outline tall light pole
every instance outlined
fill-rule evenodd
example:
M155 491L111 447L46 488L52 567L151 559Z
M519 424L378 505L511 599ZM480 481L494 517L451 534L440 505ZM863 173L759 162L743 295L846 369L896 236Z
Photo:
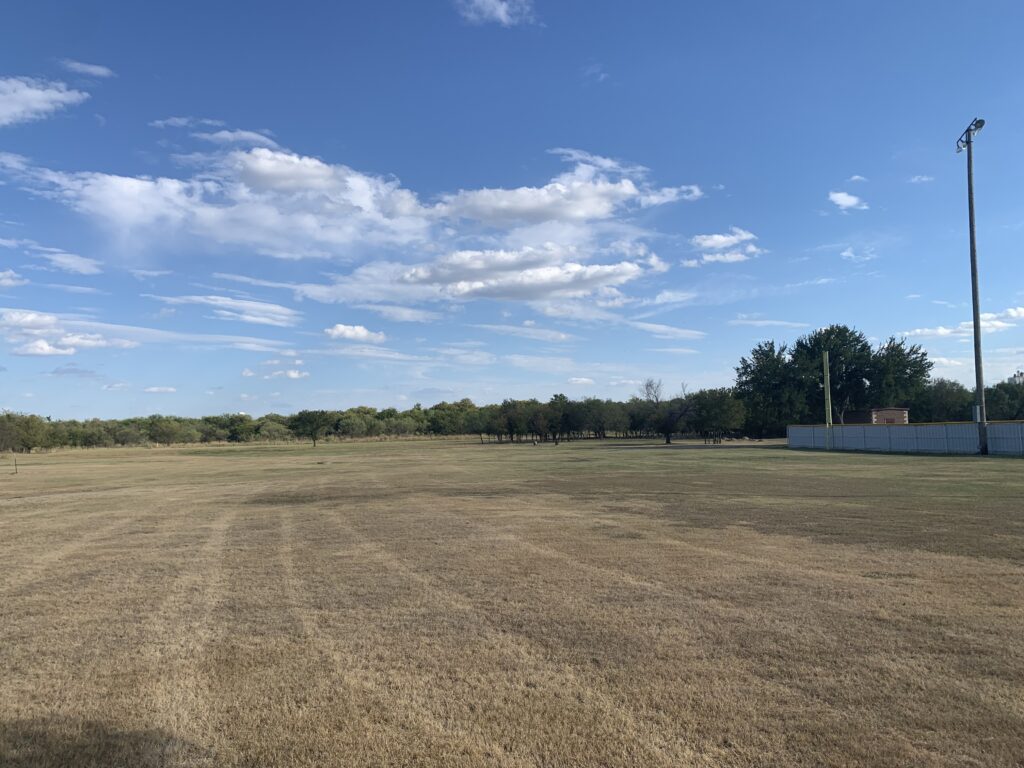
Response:
M973 309L973 326L976 384L976 416L979 434L980 453L985 456L988 452L987 425L981 345L981 334L976 244L973 175L973 137L985 126L984 119L975 118L957 141L957 152L967 149L967 165L970 251Z

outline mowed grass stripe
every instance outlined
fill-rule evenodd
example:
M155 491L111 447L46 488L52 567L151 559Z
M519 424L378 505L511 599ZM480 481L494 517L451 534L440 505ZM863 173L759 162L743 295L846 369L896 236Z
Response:
M946 458L796 454L772 448L583 443L536 447L426 441L308 446L73 452L31 457L29 471L0 486L0 499L46 496L30 513L0 502L0 531L10 531L13 600L0 601L0 664L8 671L0 697L0 763L16 765L548 765L1016 765L1024 752L1024 524L1020 463ZM39 565L46 535L63 546L96 533L96 540Z

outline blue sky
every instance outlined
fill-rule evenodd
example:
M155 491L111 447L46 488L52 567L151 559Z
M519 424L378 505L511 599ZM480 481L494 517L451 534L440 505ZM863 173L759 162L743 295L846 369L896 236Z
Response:
M0 407L66 417L292 411L307 407L397 406L470 397L479 402L554 394L627 398L647 375L692 388L729 385L737 359L763 338L786 341L833 321L855 325L874 340L904 333L932 353L938 375L972 382L964 155L954 154L954 141L975 115L989 122L975 145L986 377L997 382L1024 365L1024 194L1024 82L1019 52L1024 6L1014 2L946 3L600 3L564 0L437 0L418 2L248 4L69 2L38 1L5 11L0 46Z

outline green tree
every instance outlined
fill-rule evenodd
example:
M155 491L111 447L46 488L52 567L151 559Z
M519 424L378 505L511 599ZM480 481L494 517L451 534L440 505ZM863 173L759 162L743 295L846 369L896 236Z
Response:
M991 420L1024 420L1024 385L1006 381L986 389L986 404L987 418Z
M961 384L947 379L939 378L930 381L910 404L910 418L915 422L969 421L972 417L973 393Z
M739 430L744 424L745 412L744 403L734 396L733 390L726 388L699 390L687 398L690 409L689 425L696 432L723 432L730 433Z
M759 438L785 435L787 425L803 421L807 412L806 399L800 386L796 367L791 361L786 344L776 346L775 341L765 341L754 347L748 357L742 357L736 369L735 396L744 404L746 416L744 428L747 434Z
M798 339L792 351L792 359L812 420L820 421L823 417L825 408L822 361L823 351L828 351L833 414L841 425L847 412L869 407L868 387L872 371L872 352L869 342L863 333L844 325L832 325L813 332Z
M871 407L907 407L918 397L927 385L933 364L920 345L909 345L907 340L891 337L873 352L871 361L870 382L868 393Z
M335 415L331 412L323 410L303 410L291 417L289 421L289 428L296 437L310 439L315 449L319 439L335 425Z

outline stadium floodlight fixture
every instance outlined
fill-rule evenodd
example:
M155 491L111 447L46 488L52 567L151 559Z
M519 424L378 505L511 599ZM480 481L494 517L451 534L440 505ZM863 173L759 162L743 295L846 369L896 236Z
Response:
M967 148L967 174L969 221L970 260L972 287L974 352L975 362L976 392L975 419L978 425L979 441L979 452L983 455L988 454L987 414L986 410L981 342L981 327L975 221L973 170L973 150L974 136L985 126L985 120L976 117L957 141L957 153Z
M957 141L956 148L958 154L969 145L974 136L981 131L985 124L985 120L980 118L975 118L960 137Z

